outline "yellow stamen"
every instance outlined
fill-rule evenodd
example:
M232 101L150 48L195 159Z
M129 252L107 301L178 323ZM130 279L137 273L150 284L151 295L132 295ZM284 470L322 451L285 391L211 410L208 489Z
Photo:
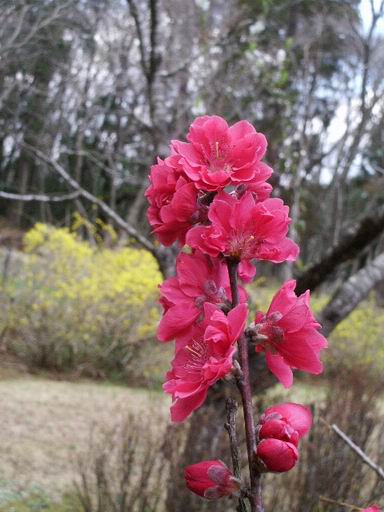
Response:
M198 357L200 357L200 355L195 349L190 346L186 345L188 346L184 347L194 355Z

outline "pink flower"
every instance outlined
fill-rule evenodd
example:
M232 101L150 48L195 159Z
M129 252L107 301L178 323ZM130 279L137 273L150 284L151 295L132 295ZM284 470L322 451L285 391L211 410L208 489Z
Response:
M203 319L203 309L204 303L209 302L224 307L229 308L231 304L231 295L227 268L225 264L197 251L193 254L182 253L178 256L176 264L177 277L169 278L160 286L161 300L165 313L158 327L157 336L160 341L168 341L188 334L193 324ZM243 303L246 299L246 295L243 289L240 294Z
M373 505L363 510L362 512L381 512L380 506L379 508L377 505Z
M240 304L229 312L227 316L213 304L205 303L204 307L205 313L205 321L203 325L195 326L189 340L186 344L178 345L175 356L172 362L172 370L166 374L166 381L162 388L168 393L172 394L173 402L171 409L171 419L175 422L180 422L186 419L192 412L203 404L208 393L208 389L230 372L233 365L232 361L236 348L236 342L243 332L248 312L246 304Z
M257 447L257 455L259 459L265 467L266 470L272 472L286 472L293 468L297 461L299 456L297 448L294 444L278 439L269 438L261 440Z
M298 246L292 241L286 237L290 220L288 216L288 207L279 199L268 199L262 202L257 202L251 192L246 192L239 200L231 195L224 192L219 192L211 204L208 213L208 217L211 222L211 226L195 226L187 234L186 241L188 245L212 256L216 257L222 254L237 261L254 259L267 260L277 263L296 260L299 252Z
M317 331L321 327L314 317L310 308L310 295L309 291L297 297L294 291L297 282L292 280L285 283L274 297L267 313L257 313L255 321L254 334L253 338L256 342L256 352L265 351L267 364L270 370L287 389L292 385L293 379L292 369L297 369L314 374L320 374L323 370L323 366L320 360L320 351L327 346L327 340Z
M266 172L259 164L266 151L267 143L265 136L257 132L251 124L246 121L241 121L229 127L225 120L218 116L204 116L196 119L191 125L187 138L187 143L176 140L172 141L172 151L181 157L181 163L187 175L195 184L197 188L204 190L215 191L230 185L237 185L244 182L259 181L259 176Z
M275 438L291 443L297 446L299 440L310 430L312 423L312 415L308 408L296 403L284 403L268 408L261 417L258 428L258 433L259 439Z
M255 198L258 202L266 200L270 195L272 191L272 185L271 185L265 181L270 178L273 172L272 168L263 162L259 162L258 167L258 171L254 179L251 181L238 186L236 190L236 195L239 199L246 191L252 192Z
M229 496L240 491L240 483L233 475L226 465L221 460L208 460L186 467L184 473L186 484L189 490L202 497L211 500L220 498L224 496Z
M163 161L159 158L157 164L151 167L150 184L145 194L150 205L147 214L148 220L154 232L161 243L166 246L170 246L177 240L183 245L185 241L185 234L190 227L199 220L199 215L198 192L194 184L189 181L183 172L179 164L179 158L172 156Z

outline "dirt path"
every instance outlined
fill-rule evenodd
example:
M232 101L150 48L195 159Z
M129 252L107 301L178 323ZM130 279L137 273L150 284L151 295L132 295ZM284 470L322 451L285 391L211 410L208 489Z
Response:
M168 404L161 393L151 392L104 384L63 382L27 377L0 381L0 413L1 417L0 436L0 475L1 487L9 485L20 490L27 490L36 487L44 489L49 494L60 494L72 484L74 476L74 462L78 453L86 449L90 432L95 425L112 425L128 411L148 410L151 406L163 409L166 417Z

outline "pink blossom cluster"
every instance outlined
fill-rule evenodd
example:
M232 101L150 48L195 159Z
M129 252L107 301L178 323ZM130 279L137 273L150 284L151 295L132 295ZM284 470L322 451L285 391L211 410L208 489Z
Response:
M169 155L152 166L146 196L149 202L148 219L159 242L167 247L178 242L180 250L176 263L176 275L166 280L160 287L160 301L164 311L157 334L161 342L174 341L174 356L163 387L172 396L171 417L174 422L182 422L206 400L209 389L225 377L229 378L240 371L238 345L244 338L256 353L264 352L269 369L287 389L293 384L293 369L316 374L323 372L319 354L327 343L310 308L309 291L297 297L294 291L295 281L287 281L274 297L266 314L258 312L253 322L246 328L248 315L247 294L243 285L250 282L256 274L256 263L261 260L277 263L297 260L299 247L287 236L290 222L289 209L280 198L271 198L272 187L267 182L273 171L263 160L267 147L266 137L245 120L230 126L219 116L204 116L196 119L190 127L186 142L175 140L171 142ZM281 472L291 469L298 459L298 442L310 428L311 416L306 408L297 404L285 404L267 409L258 424L256 457L261 471ZM222 461L206 461L187 467L185 475L188 488L209 500L238 492L239 484ZM229 272L231 264L242 285L234 287Z

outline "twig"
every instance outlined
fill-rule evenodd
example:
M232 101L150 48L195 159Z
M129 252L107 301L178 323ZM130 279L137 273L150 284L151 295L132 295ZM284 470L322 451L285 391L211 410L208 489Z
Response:
M256 440L252 401L252 395L250 382L248 352L248 345L246 337L243 335L238 341L239 357L242 375L236 379L237 385L241 394L245 425L246 439L250 479L250 491L248 496L251 507L251 512L264 512L261 482L261 475L257 468L255 459L256 453ZM238 270L238 263L229 259L227 262L232 298L232 308L239 304L239 292L237 280Z
M58 162L45 154L38 149L26 143L22 143L22 146L29 150L38 158L42 161L52 166L55 171L61 176L63 180L73 188L78 194L97 206L122 229L149 251L157 257L157 252L155 247L147 238L142 235L131 225L127 222L103 201L92 194L81 186Z
M360 507L357 507L357 506L331 499L324 496L319 496L319 500L325 503L333 504L341 506L348 508L352 510L360 510L358 511L364 510Z
M366 464L384 481L384 469L373 461L369 456L344 433L336 424L332 424L330 427L362 460Z
M33 201L44 202L60 202L65 201L72 200L79 197L80 193L78 191L62 195L57 195L35 194L19 194L11 193L0 191L0 198L21 201L29 202Z
M236 420L238 405L236 401L230 398L228 398L226 402L227 417L227 421L225 425L225 429L227 430L229 438L232 462L234 476L241 481L240 455L239 454L238 443L236 429ZM247 512L247 509L244 500L242 496L239 496L238 512Z

